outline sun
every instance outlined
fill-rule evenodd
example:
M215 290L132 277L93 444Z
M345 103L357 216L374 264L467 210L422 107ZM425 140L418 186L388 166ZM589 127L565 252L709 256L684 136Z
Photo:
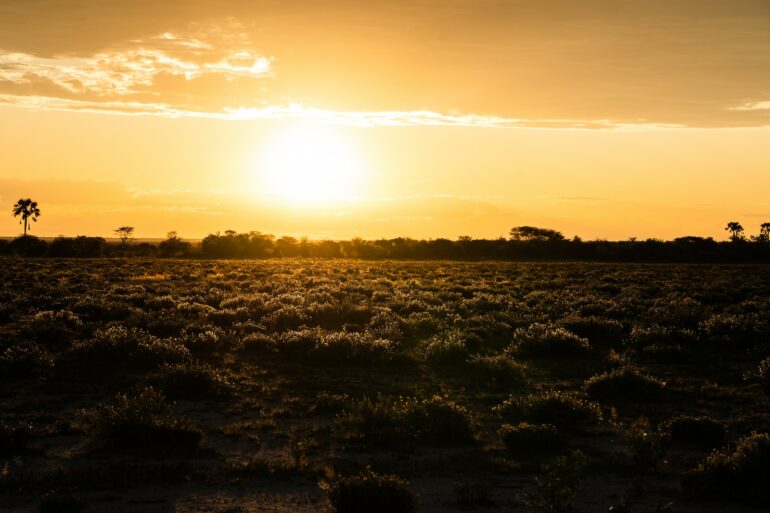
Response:
M363 172L363 159L354 143L334 127L322 125L304 125L289 128L275 132L265 142L259 155L259 168L260 188L277 199L297 205L335 202L354 198L358 194Z

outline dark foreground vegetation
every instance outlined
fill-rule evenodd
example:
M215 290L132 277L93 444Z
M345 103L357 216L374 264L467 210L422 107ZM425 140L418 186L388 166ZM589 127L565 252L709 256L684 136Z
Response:
M59 260L5 258L0 264L0 512L136 511L245 512L257 511L418 512L470 511L689 512L764 511L770 496L770 268L762 266L417 262L297 259L242 261L127 259Z
M567 239L552 230L532 228L560 236L533 236L492 239L476 239L461 237L456 240L442 239L420 240L405 238L370 240L313 240L274 236L258 232L238 233L231 231L209 235L199 242L193 243L182 239L172 232L168 238L158 243L132 243L125 236L120 243L108 242L105 238L80 236L73 238L61 237L48 241L30 236L9 240L0 240L0 255L55 258L140 257L230 259L303 258L355 258L369 260L399 259L418 260L450 259L456 260L561 261L653 262L725 263L729 262L770 263L770 243L765 235L751 239L736 237L729 241L718 242L711 238L683 237L670 241L656 239L619 241Z

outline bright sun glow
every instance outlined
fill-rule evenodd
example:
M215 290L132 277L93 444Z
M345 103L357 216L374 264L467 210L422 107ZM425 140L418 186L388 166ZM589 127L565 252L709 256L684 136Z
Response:
M260 168L260 179L263 190L283 200L296 204L320 203L351 199L357 194L362 176L362 161L355 146L344 135L333 127L321 125L306 125L280 131L273 135L262 148L259 162Z

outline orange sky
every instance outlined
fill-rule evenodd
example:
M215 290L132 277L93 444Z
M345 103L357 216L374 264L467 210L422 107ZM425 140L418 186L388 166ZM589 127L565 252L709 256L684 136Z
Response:
M723 238L727 220L740 220L750 234L770 216L770 4L763 0L702 1L533 0L209 1L197 0L116 2L95 0L30 0L0 3L0 206L10 214L0 219L0 235L15 235L20 229L9 208L22 195L40 202L43 213L34 235L110 234L115 225L132 224L138 237L156 237L174 229L189 238L227 229L334 238L408 236L416 237L499 236L520 223L543 225L588 238L673 237L692 233Z

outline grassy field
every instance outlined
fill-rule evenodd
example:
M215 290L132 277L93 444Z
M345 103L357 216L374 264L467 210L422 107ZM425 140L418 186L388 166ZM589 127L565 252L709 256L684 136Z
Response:
M770 312L770 267L746 266L322 261L21 260L6 259L0 268L0 511L206 511L204 512L299 511L545 511L681 512L760 511L770 497Z

